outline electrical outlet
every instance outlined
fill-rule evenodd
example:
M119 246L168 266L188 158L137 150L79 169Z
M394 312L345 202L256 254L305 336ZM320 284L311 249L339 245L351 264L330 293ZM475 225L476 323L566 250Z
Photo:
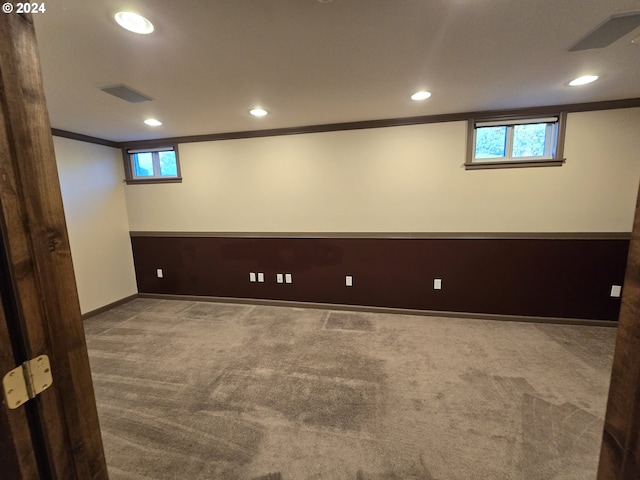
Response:
M436 278L438 279L434 279L433 284L434 291L435 290L441 290L442 288L442 279Z
M352 276L349 275L345 277L345 285L348 287L352 287L353 285L353 276Z
M249 276L250 282L256 282L256 273L254 272L250 272Z
M283 274L279 273L276 276L276 282L282 284L284 280L283 279Z
M286 273L285 276L285 283L290 284L292 283L292 274L288 273Z
M621 295L621 288L623 288L619 285L612 285L610 295L612 297L620 297Z
M158 268L156 272L157 274L157 278L163 278L163 270L160 268Z

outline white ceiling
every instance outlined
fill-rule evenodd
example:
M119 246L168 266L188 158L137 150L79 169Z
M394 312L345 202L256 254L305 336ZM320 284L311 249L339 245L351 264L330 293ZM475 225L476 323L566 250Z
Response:
M568 48L612 14L640 10L640 0L334 0L328 3L310 0L57 0L46 2L46 12L34 15L45 87L52 127L115 141L125 141L427 115L599 101L640 97L640 44L630 42L640 34L639 28L606 48L568 53ZM137 35L121 29L113 20L114 12L131 9L149 18L157 29L152 35ZM121 83L155 99L150 102L131 104L98 90L98 86ZM567 87L569 80L590 72L601 76L597 83L581 87ZM420 89L430 90L434 96L424 102L412 102L410 95ZM256 105L271 112L266 118L254 118L247 112ZM151 116L165 122L161 127L151 128L141 122Z

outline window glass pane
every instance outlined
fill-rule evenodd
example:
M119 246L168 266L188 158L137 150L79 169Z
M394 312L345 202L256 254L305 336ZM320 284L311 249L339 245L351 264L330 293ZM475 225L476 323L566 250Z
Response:
M547 123L540 123L536 124L514 125L513 152L513 157L543 157L545 153L546 136L547 128Z
M132 155L134 167L134 175L137 177L150 177L154 175L152 153L138 153Z
M158 153L159 157L160 173L161 176L177 176L177 169L176 156L174 151L164 151Z
M476 130L476 141L475 158L477 159L488 158L496 158L505 157L506 148L507 128L506 126L493 126L489 127L478 127Z

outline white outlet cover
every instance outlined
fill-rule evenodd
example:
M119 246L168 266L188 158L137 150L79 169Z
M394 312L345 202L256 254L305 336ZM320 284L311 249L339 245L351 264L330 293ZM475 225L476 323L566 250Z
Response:
M157 270L157 277L159 278L163 278L163 270L159 268Z
M434 290L438 290L442 289L442 279L434 279L433 286Z
M276 275L276 279L277 283L283 283L283 274L279 273Z
M352 287L353 285L353 277L351 276L346 276L345 285L348 287Z
M621 288L623 288L619 285L612 285L611 290L610 296L613 297L620 297L621 295Z
M250 278L250 282L256 282L256 273L254 272L250 272L249 276Z
M285 283L290 284L292 283L292 274L288 273L286 274L285 275Z
M263 281L264 283L264 273L260 272L257 275L258 282L262 283Z

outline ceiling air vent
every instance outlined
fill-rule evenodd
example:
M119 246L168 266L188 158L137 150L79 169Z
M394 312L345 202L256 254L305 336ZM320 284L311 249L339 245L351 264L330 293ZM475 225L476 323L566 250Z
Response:
M571 47L570 46L569 51L576 51L600 48L606 47L629 33L640 25L640 12L630 12L626 13L613 15L602 23Z
M98 87L103 91L114 96L131 103L139 103L152 100L152 98L138 92L125 85L121 84L115 85L110 85Z

